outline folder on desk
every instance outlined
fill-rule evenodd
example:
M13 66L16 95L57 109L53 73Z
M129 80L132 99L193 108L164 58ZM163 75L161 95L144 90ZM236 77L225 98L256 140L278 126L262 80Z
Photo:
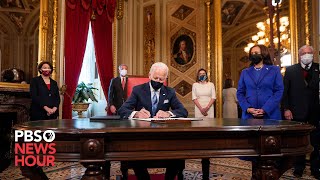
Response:
M160 123L187 123L193 121L200 121L204 119L200 118L131 118L131 120L147 121L151 122Z
M90 120L120 120L121 119L120 116L116 115L107 115L103 116L96 116L90 117Z

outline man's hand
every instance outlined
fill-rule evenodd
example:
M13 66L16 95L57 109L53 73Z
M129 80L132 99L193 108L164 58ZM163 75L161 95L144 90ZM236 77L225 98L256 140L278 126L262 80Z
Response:
M284 114L285 119L290 120L294 119L293 118L292 112L290 110L286 110L285 109Z
M168 118L172 115L170 113L165 111L160 110L155 114L157 115L153 117L155 118Z
M111 105L110 108L110 110L112 114L116 114L117 109L116 108L114 105Z
M134 118L149 118L151 115L149 111L143 108L141 110L135 113Z

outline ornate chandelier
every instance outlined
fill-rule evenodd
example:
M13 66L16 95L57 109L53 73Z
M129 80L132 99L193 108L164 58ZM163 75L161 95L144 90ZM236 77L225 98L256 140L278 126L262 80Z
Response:
M272 40L274 44L278 45L280 39L281 46L280 47L280 53L283 54L287 53L290 46L289 29L289 21L288 16L284 16L280 18L279 23L280 21L279 31L279 35L277 31L277 27L276 23L272 24L274 32L273 33L274 35ZM255 45L258 44L266 45L268 48L270 45L270 37L269 39L270 31L270 21L269 17L266 21L257 23L256 26L259 30L259 32L251 37L252 42L248 43L244 50L247 53L249 53L250 48ZM273 21L274 22L276 21L276 16L274 16Z
M288 16L284 16L280 17L280 5L282 2L282 0L266 0L266 5L269 5L265 9L269 17L266 21L257 23L256 26L259 30L257 34L252 36L250 41L244 49L244 51L248 54L251 47L257 44L261 44L269 47L272 58L274 58L275 62L282 67L286 66L291 65L290 42L290 35L289 20ZM271 17L271 22L270 20Z

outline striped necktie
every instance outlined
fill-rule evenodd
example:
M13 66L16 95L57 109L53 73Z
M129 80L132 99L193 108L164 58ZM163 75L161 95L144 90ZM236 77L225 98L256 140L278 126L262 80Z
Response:
M152 101L152 116L155 116L156 114L157 107L158 103L157 95L155 91L153 92Z

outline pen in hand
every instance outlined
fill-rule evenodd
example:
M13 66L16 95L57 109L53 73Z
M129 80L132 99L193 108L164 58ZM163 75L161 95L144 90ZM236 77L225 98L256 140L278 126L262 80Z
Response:
M139 113L139 118L150 118L151 115L150 112L143 107L139 112L136 113Z

